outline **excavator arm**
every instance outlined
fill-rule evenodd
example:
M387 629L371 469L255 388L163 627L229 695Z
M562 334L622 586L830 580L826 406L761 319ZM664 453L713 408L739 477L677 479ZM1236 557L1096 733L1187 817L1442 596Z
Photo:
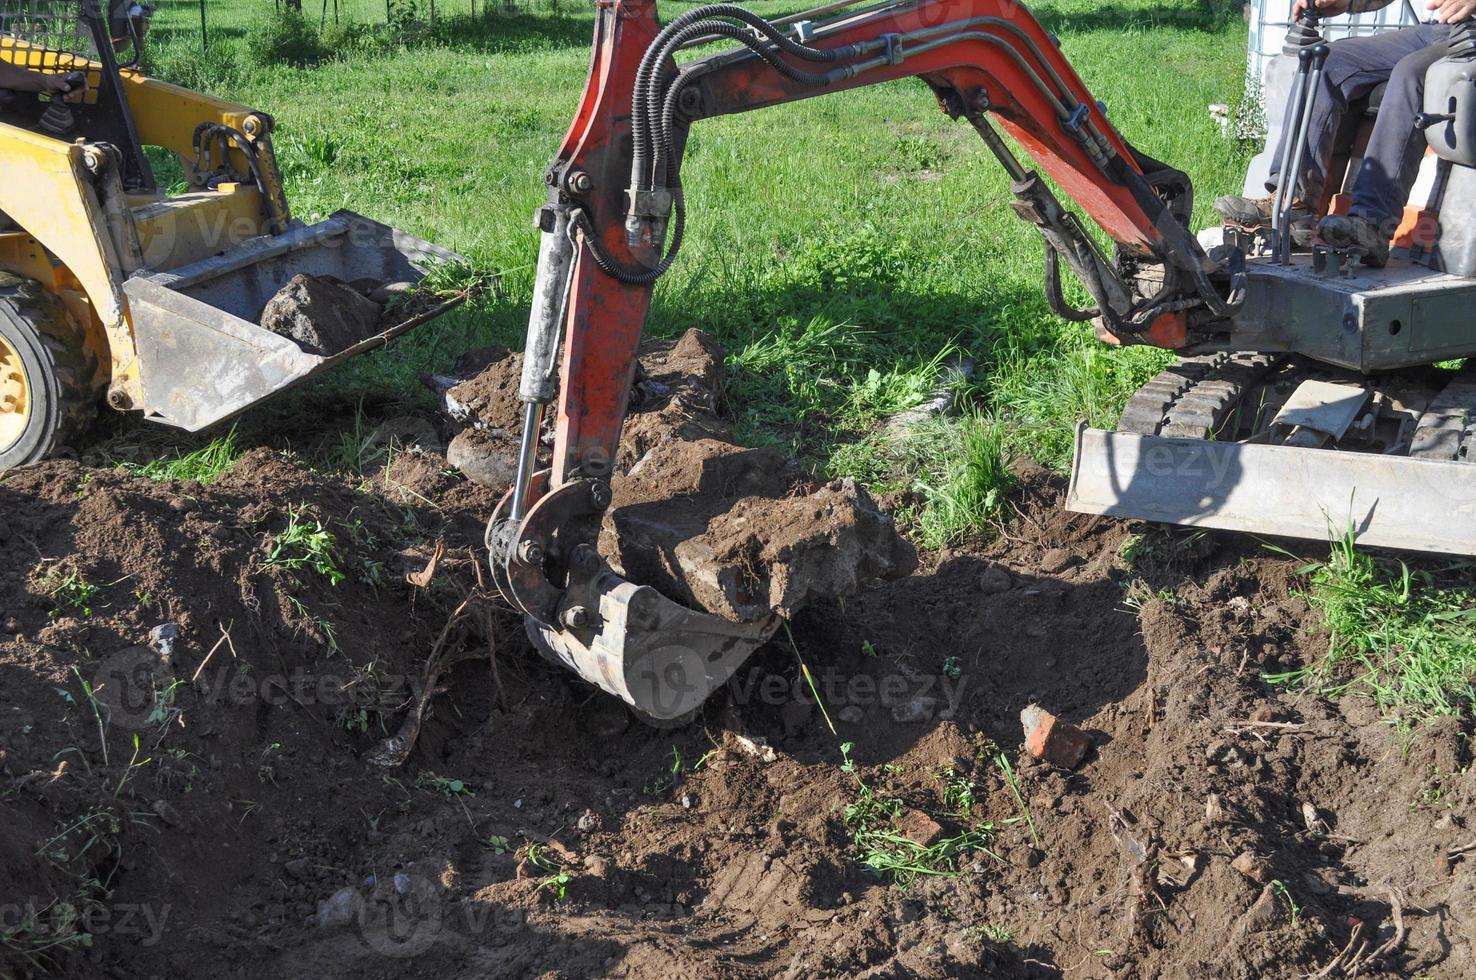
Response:
M834 15L818 23L798 14L777 25L733 4L703 5L662 27L654 0L599 0L591 73L575 119L546 175L550 198L536 216L542 239L520 394L526 406L518 477L487 528L494 578L559 660L646 711L662 715L625 689L633 660L646 655L629 647L629 627L640 621L710 619L643 593L638 614L610 598L618 588L592 548L600 513L609 504L611 473L652 288L681 251L687 208L679 171L687 132L698 121L915 75L930 86L946 114L969 121L1010 176L1015 211L1039 228L1045 241L1045 292L1054 310L1071 320L1092 320L1119 342L1185 346L1192 318L1224 318L1239 302L1243 278L1237 265L1217 270L1187 229L1193 191L1186 176L1134 150L1118 133L1042 26L1015 0L907 0L846 12L847 4L831 4L812 13ZM767 623L735 638L730 625L682 620L692 630L716 629L716 640L682 640L684 648L736 650L773 627ZM1053 180L1116 244L1108 257L1074 214L1063 208L1044 178ZM1094 305L1078 310L1064 300L1059 271L1062 260L1085 286ZM536 470L542 422L558 392L551 467ZM687 48L727 39L734 49L677 66L675 55ZM995 129L995 122L1031 157L1038 171L1019 161ZM644 673L670 673L670 664L647 665Z

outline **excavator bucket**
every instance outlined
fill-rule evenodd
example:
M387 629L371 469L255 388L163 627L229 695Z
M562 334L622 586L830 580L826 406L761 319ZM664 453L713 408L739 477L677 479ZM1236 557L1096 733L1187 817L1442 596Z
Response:
M1176 438L1096 429L1079 424L1066 508L1073 512L1325 541L1351 532L1360 545L1450 554L1476 555L1476 465L1467 462L1286 446Z
M525 557L506 564L497 560L503 536L519 533L516 523L504 518L512 493L506 495L489 523L487 543L493 555L492 573L500 594L524 608L526 633L541 655L624 701L651 724L682 719L727 682L747 658L774 634L781 620L771 613L746 622L735 622L676 603L653 587L635 584L614 571L589 545L578 546L564 594L550 598L529 560L527 539L520 551ZM540 492L546 487L547 470L535 475L534 488ZM515 582L532 586L521 602Z
M597 580L598 628L587 630L560 630L529 616L526 620L527 633L537 649L547 658L626 702L650 722L679 720L697 709L710 694L724 685L751 654L772 636L781 621L774 615L752 623L736 623L677 604L649 586L635 585L605 568Z
M132 406L153 420L196 431L241 411L285 388L376 347L459 304L464 297L414 296L345 348L324 354L310 353L293 340L266 329L257 322L266 303L296 275L329 276L341 281L418 284L436 264L465 262L457 254L349 211L339 211L320 223L246 241L235 248L179 268L124 281L143 379L143 404Z

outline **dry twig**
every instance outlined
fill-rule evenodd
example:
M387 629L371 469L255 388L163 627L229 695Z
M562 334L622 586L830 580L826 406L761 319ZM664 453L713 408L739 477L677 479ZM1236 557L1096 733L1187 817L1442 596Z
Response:
M1360 920L1354 924L1350 938L1347 944L1329 963L1316 973L1310 976L1309 980L1321 980L1335 975L1334 971L1339 970L1343 963L1352 955L1356 956L1354 948L1359 941L1363 928L1363 924ZM1366 942L1358 948L1357 953L1361 953L1366 947Z
M195 671L191 679L191 683L197 682L201 674L219 648L223 645L229 645L233 659L236 659L236 653L228 631L226 627L220 625L221 637L212 647Z

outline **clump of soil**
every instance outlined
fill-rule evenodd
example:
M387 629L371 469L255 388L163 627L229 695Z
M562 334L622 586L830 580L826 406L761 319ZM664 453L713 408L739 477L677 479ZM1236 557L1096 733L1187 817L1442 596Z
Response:
M671 440L732 442L731 432L722 414L725 408L724 350L700 330L688 330L674 343L668 341L648 342L642 351L632 389L632 409L625 422L616 463L616 473L627 473L651 450Z
M790 618L812 600L854 595L870 582L906 574L916 562L914 552L860 486L846 479L820 485L801 474L777 451L745 448L711 439L672 440L653 446L615 486L614 500L602 528L599 547L626 578L652 586L683 603L735 621L757 621L772 612Z
M504 430L488 430L470 426L453 436L447 447L446 463L474 483L504 492L513 484L517 473L518 439Z
M385 307L342 281L330 276L316 276L298 273L270 299L263 309L259 322L267 330L294 341L308 353L326 357L342 351L375 333Z
M690 329L677 342L649 342L642 350L618 454L612 504L602 525L599 548L620 575L656 588L680 602L735 621L757 621L775 612L788 618L813 599L855 594L867 582L908 573L915 560L913 550L863 490L851 481L814 482L776 451L736 446L721 416L724 352L704 333ZM505 489L516 471L517 430L524 410L518 396L521 356L489 350L487 362L473 377L446 391L449 414L469 423L448 448L448 459L470 479Z
M515 435L521 432L524 406L519 396L522 367L522 355L499 345L474 352L474 356L464 357L458 367L458 374L463 380L446 391L445 400L448 414L456 421L466 423L472 427Z
M451 376L439 380L444 388L443 403L446 416L461 429L451 439L446 451L447 463L475 483L504 492L510 487L516 475L518 446L522 428L523 404L518 396L522 366L522 355L496 345L463 354Z

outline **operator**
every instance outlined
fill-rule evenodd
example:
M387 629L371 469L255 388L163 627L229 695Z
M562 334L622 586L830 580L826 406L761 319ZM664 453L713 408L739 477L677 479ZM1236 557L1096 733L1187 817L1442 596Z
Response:
M1365 251L1363 263L1380 268L1386 263L1392 234L1398 226L1426 146L1425 135L1413 127L1422 106L1425 71L1444 54L1450 26L1476 13L1476 0L1427 0L1426 23L1401 29L1333 41L1311 106L1306 164L1294 193L1291 227L1299 242L1310 238L1313 208L1323 192L1335 137L1341 118L1351 102L1369 95L1378 84L1387 82L1368 144L1352 188L1352 202L1348 215L1328 215L1317 225L1317 233L1327 244L1338 248L1357 246ZM1227 221L1251 229L1270 227L1274 197L1252 198L1225 195L1216 201L1215 208ZM1393 0L1295 0L1293 21L1311 5L1323 16L1363 13L1385 7ZM1281 151L1278 147L1266 187L1274 193L1279 184Z
M30 93L60 95L67 103L79 103L84 97L88 88L84 79L79 85L72 81L68 81L66 75L34 71L0 60L0 109L4 108L12 93ZM4 212L0 210L0 232L15 230L15 222Z
M59 95L68 103L79 103L86 94L86 83L76 84L67 80L65 75L34 71L0 60L0 90Z

